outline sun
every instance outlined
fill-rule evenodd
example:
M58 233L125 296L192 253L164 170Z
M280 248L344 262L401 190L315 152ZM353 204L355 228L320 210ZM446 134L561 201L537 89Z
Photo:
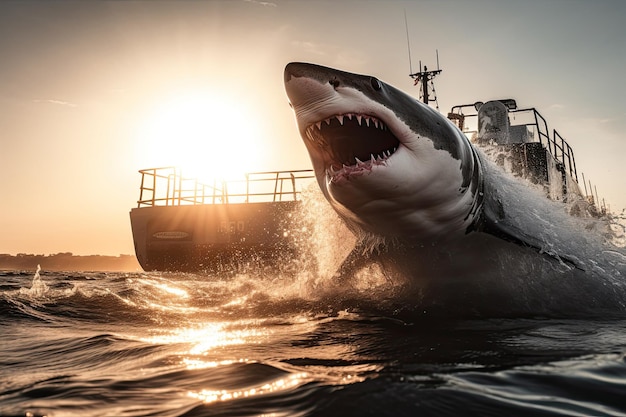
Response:
M145 165L140 168L171 166L179 167L185 176L207 181L233 179L240 178L246 173L258 170L263 159L263 151L261 129L257 114L246 107L245 102L226 95L208 91L187 91L178 93L164 99L148 112L139 129L138 158Z

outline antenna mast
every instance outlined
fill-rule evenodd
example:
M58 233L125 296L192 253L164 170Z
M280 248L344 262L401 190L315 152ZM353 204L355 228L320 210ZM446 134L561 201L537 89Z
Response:
M415 80L414 85L419 85L420 89L420 94L422 98L424 103L428 105L431 100L429 96L429 89L428 85L430 81L432 88L434 97L433 98L434 101L437 102L437 98L434 89L433 79L442 72L439 66L438 50L436 50L437 66L437 70L429 71L425 65L422 71L421 60L419 65L420 67L419 72L409 74L409 76ZM438 109L438 102L437 107Z
M409 37L408 22L407 20L406 9L404 9L405 26L406 30L407 46L409 62L410 69L410 73L413 73L412 66L411 51Z
M406 32L408 53L410 72L409 76L414 79L414 86L419 84L420 90L420 95L424 103L428 105L431 100L429 94L429 89L428 84L430 83L433 94L433 99L436 103L437 110L439 108L434 86L433 79L442 72L439 65L439 61L438 50L436 50L437 70L429 71L425 65L422 71L421 61L419 61L419 72L413 73L409 35L408 23L406 9L404 9L404 15Z

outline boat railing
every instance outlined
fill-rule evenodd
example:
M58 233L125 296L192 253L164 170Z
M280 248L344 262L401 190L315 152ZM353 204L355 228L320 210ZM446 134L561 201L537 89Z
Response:
M303 187L311 182L314 177L312 170L274 171L248 173L243 180L214 180L212 184L203 183L196 178L186 177L178 167L161 167L138 170L141 175L140 195L136 207L169 206L211 204L232 204L262 202L297 201L300 197Z
M590 204L596 207L600 213L604 214L610 211L604 200L599 197L596 187L582 175L582 181L580 181L572 148L567 142L555 129L550 132L545 118L534 108L519 109L507 105L513 100L501 100L508 108L509 122L510 127L524 130L529 135L525 141L538 142L544 145L553 159L580 185L584 186L584 194ZM477 108L479 103L454 106L447 117L460 128L462 132L471 139L473 135L478 134L478 119Z
M573 150L563 137L555 130L550 132L545 118L534 108L529 108L525 109L508 109L510 127L525 127L531 137L526 140L528 142L538 142L544 145L547 149L550 155L566 169L573 178L578 182L578 175ZM468 137L477 133L478 127L478 114L475 108L475 104L454 106L448 116ZM463 112L468 109L472 109L467 113Z

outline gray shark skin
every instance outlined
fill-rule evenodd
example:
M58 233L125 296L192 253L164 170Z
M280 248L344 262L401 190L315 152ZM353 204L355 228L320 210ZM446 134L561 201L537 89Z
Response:
M320 189L332 207L357 237L357 243L333 278L338 286L347 288L357 272L371 263L377 263L392 280L402 283L398 293L418 309L443 314L520 315L589 314L593 312L623 313L625 299L622 281L626 271L626 256L590 234L581 233L580 221L564 214L563 208L503 172L493 164L444 116L410 96L372 76L354 74L312 64L289 63L284 72L285 88L295 115L300 134L309 153Z

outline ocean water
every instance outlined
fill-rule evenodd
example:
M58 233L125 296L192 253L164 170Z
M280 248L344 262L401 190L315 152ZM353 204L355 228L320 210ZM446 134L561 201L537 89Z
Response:
M245 273L222 276L164 273L63 273L43 271L0 271L0 416L512 416L626 416L626 315L582 317L436 317L414 305L381 302L376 290L349 297L328 293L316 298L302 278L263 276Z

